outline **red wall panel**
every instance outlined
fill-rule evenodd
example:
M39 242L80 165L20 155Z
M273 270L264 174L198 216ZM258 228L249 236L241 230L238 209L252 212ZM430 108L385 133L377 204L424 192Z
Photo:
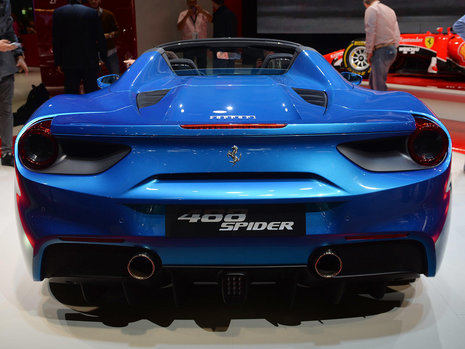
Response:
M39 67L40 65L38 50L38 47L37 34L22 34L20 37L23 48L25 53L26 61L27 65L31 67Z
M225 0L225 5L232 11L236 14L237 18L237 22L238 26L237 31L237 35L238 37L242 37L243 33L242 28L242 0Z

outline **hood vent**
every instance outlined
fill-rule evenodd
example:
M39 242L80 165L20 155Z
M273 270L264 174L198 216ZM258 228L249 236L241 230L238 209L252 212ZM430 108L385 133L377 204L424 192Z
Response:
M307 102L311 104L317 105L325 108L327 107L328 99L326 93L323 91L304 89L302 89L294 88L294 91L302 98Z
M168 89L166 90L150 91L146 92L142 92L137 95L137 106L139 109L150 106L154 105L161 101L164 97L170 90Z

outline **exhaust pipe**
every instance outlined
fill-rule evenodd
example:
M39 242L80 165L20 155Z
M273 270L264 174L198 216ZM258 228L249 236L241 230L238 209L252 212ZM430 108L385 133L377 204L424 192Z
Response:
M324 278L333 278L340 274L342 270L343 264L341 258L335 253L329 249L323 253L319 256L315 263L315 270L318 275Z
M149 255L145 253L141 253L132 257L129 261L127 267L128 272L130 276L137 280L146 280L153 276L155 272L155 263Z

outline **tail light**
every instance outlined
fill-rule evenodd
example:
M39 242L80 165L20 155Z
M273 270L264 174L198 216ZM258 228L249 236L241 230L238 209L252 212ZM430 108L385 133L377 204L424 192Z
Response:
M425 118L417 117L415 118L416 126L416 131L408 138L408 150L410 155L414 161L423 166L429 166L427 167L435 166L441 163L447 154L449 143L447 135L443 129L437 123Z
M53 164L56 160L58 155L58 144L50 129L52 120L48 119L34 124L23 133L18 144L18 151L20 160L24 166L32 170L42 170L47 168Z

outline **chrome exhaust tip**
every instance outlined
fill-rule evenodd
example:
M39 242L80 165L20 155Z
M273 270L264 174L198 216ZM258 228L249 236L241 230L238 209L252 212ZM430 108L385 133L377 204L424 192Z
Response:
M146 280L154 275L156 269L155 264L151 257L145 253L141 253L132 257L129 261L127 267L128 272L133 279L140 280Z
M340 274L342 270L343 264L341 258L335 253L329 249L323 253L319 256L315 263L315 270L317 274L321 277L326 278L333 278Z

